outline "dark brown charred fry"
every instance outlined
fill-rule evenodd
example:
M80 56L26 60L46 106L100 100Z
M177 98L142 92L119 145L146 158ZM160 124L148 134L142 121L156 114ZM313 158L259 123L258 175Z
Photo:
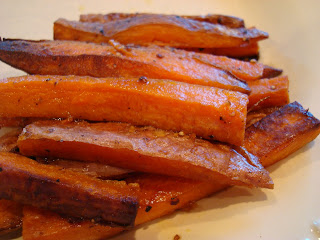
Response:
M286 157L314 139L320 134L320 121L298 103L294 102L283 107L250 126L250 127L246 129L244 147L250 152L259 158L260 161L263 166L268 166Z
M94 219L98 222L123 226L133 226L136 215L138 206L137 192L137 188L118 181L104 181L89 177L85 175L66 170L61 170L59 167L40 164L28 158L15 154L2 152L0 155L0 198L11 200L24 204L50 209L61 214L77 218L85 218Z
M248 112L246 122L246 128L250 127L253 124L259 121L263 118L272 113L275 111L279 110L282 107L271 107L269 108L265 108Z
M176 210L185 207L190 202L198 200L220 190L224 189L227 186L220 183L212 183L202 182L180 178L157 175L144 174L129 178L125 181L129 183L138 183L140 187L140 199L139 208L136 220L134 225L139 225L152 220L171 213ZM68 240L91 239L91 240L104 239L115 235L125 230L122 228L105 226L97 224L93 221L86 221L73 223L50 211L46 211L28 206L24 208L24 214L23 223L24 221L23 236L24 240ZM179 203L175 205L171 205L171 199L175 197L179 197ZM148 206L149 211L146 210Z
M190 136L156 129L151 127L135 127L129 124L117 123L101 123L91 124L83 122L79 123L65 123L50 121L38 122L27 126L19 139L19 148L22 154L29 156L52 157L104 163L110 165L138 171L156 173L202 180L228 182L235 184L268 187L272 187L272 183L266 171L256 162L254 158L248 159L235 151L231 147L218 143L213 143Z
M184 18L188 19L193 20L215 24L219 24L224 25L231 28L239 28L244 27L244 20L237 17L217 14L200 15L196 16L197 15L191 16L187 16L181 15L183 16L173 15L166 15L162 14L160 15L180 18ZM133 17L145 15L156 15L158 14L146 13L109 13L107 14L86 14L80 15L80 21L83 22L93 22L104 23L121 20L124 19L129 19Z
M214 139L240 146L243 142L248 98L245 94L205 86L195 85L167 80L144 79L143 81L132 78L99 78L72 76L46 76L34 75L2 79L0 83L0 117L31 117L77 119L84 119L92 121L116 121L127 122L137 125L152 125L158 128L197 134L199 136L210 139L213 134Z
M205 48L232 47L236 47L249 42L254 42L268 38L268 34L255 28L231 28L218 24L213 24L205 22L192 20L184 18L176 18L175 16L153 15L140 15L129 19L125 19L104 23L95 23L73 21L69 21L65 19L58 19L54 24L54 40L69 40L86 41L98 43L107 42L112 39L124 44L152 45L167 46L182 48L194 47Z

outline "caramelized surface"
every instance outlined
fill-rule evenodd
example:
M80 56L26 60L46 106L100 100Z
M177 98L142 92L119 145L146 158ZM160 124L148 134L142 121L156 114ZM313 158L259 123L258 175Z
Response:
M117 224L115 225L128 226L133 225L135 219L138 206L138 202L136 193L137 188L118 181L104 181L92 178L85 175L66 170L62 170L56 166L50 166L38 163L30 159L16 154L0 152L0 183L0 198L10 199L23 204L27 204L56 211L62 214L77 218L91 218L95 219L99 222Z
M250 152L259 158L260 161L263 166L268 166L286 157L314 139L320 134L320 121L305 109L298 103L294 102L283 107L250 126L250 127L246 129L244 147Z
M73 76L23 76L4 79L0 80L0 117L29 117L85 119L95 121L118 121L127 122L137 125L149 125L164 129L179 131L183 130L186 133L193 133L205 138L212 138L212 134L216 140L239 145L243 142L248 96L242 93L166 80L158 80L142 78L138 79L114 78L97 78Z
M254 42L268 38L268 34L255 28L231 28L218 24L213 24L206 22L182 18L176 18L175 16L153 15L138 15L129 19L125 19L104 23L97 23L70 21L60 18L54 24L54 40L68 40L89 41L99 43L108 42L111 38L123 44L127 44L132 43L142 45L149 45L153 44L161 46L169 46L182 48L193 47L211 48L224 47L236 47L248 42Z
M22 224L22 211L23 207L20 204L13 201L8 200L0 199L0 236L15 231L20 228L21 228Z
M2 136L0 138L0 152L13 152L17 150L17 142L19 134L22 132L22 128L15 128L17 129L12 129L8 132Z
M225 181L235 184L268 187L274 186L268 174L254 158L248 159L228 146L220 143L213 143L187 135L183 136L173 132L160 130L150 127L134 127L130 124L116 123L98 123L94 124L84 123L66 123L49 121L45 122L38 122L27 126L20 136L18 144L21 153L29 156L52 157L98 162L114 166L141 171L211 181Z

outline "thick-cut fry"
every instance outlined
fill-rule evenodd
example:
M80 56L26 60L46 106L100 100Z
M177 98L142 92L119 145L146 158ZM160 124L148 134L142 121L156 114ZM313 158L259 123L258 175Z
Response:
M279 106L283 106L289 103L289 81L287 76L282 76L274 78L266 79L262 79L248 82L249 85L252 91L249 95L249 99L248 108L249 111L264 108Z
M2 136L0 138L0 152L12 152L17 151L17 142L19 134L23 131L22 130L21 128L14 128L16 129L12 129Z
M110 180L117 179L123 179L128 177L131 175L135 174L135 172L131 170L109 166L109 165L90 162L82 162L70 160L58 159L50 160L46 158L41 159L37 158L36 160L41 163L50 165L59 166L60 168L67 169L94 177L102 179L106 179Z
M240 28L245 26L244 24L244 20L237 17L217 14L211 14L199 16L193 15L195 16L188 16L166 15L162 14L163 16L167 16L179 18L184 18L193 20L206 22L214 24L219 24L224 25L231 28ZM155 15L157 14L147 13L109 13L107 14L86 14L80 15L80 21L83 22L93 22L104 23L126 19L138 16L147 15Z
M211 54L221 56L226 56L234 58L242 59L251 58L258 59L259 57L259 47L257 42L252 42L254 43L250 43L244 44L238 47L220 48L185 48L184 50L209 54Z
M58 121L47 121L45 122L38 122L27 126L19 138L18 145L22 154L29 156L52 157L98 162L114 166L146 172L213 181L219 180L235 184L268 187L272 187L272 182L266 172L259 163L255 162L254 158L248 160L228 146L218 143L213 143L190 136L181 136L177 133L160 130L150 127L135 127L129 124L117 123L101 123L91 124L83 122L77 123L62 123Z
M305 109L298 103L294 102L283 107L250 126L246 130L244 147L250 152L259 158L260 161L263 166L268 166L286 157L314 139L320 134L320 121Z
M21 203L49 209L56 211L62 214L77 218L84 218L95 219L99 222L107 223L111 223L122 226L133 226L136 215L138 206L137 192L137 188L118 181L104 181L92 178L85 175L66 170L62 170L56 166L50 166L38 163L30 159L16 154L0 152L0 198L3 198Z
M13 232L22 227L22 205L13 201L12 201L1 199L0 202L0 236Z
M76 225L71 223L57 215L51 212L47 212L29 208L24 208L24 224L23 236L25 240L53 240L57 239L64 240L82 240L80 239L92 240L105 239L121 232L121 228L114 228L106 227L88 222L84 222ZM189 191L196 194L193 200L194 201L213 193L219 191L225 187L220 185L215 186L204 182L198 184L189 182L184 190L180 188L183 184L170 183L172 177L162 179L155 178L158 182L150 181L145 178L140 180L137 176L135 181L139 182L141 188L142 196L140 199L140 206L135 224L137 225L146 221L151 217L150 220L157 218L171 212L168 208L161 207L157 207L163 196L169 193L173 195L177 193L181 194L179 198L179 203L184 199L192 200L186 197L185 190L193 189ZM297 121L292 121L287 135L288 125L278 125L278 129L281 134L277 134L274 130L274 123L270 120L264 123L264 127L260 128L256 127L251 129L251 133L246 136L245 143L252 141L250 137L255 131L259 132L259 142L262 142L261 136L267 136L268 139L279 139L274 144L274 148L279 150L277 158L270 161L262 161L262 164L266 164L270 165L284 158L287 154L291 154L298 148L304 146L307 142L313 140L308 136L308 141L302 137L298 137L299 134L306 135L302 132L298 133L291 144L296 147L283 148L279 148L282 143L287 141L291 138L290 135L293 129L301 128L301 122L308 122L310 117L310 113L292 116L301 120ZM270 156L273 152L272 148L267 148L261 147L257 148L252 144L246 144L249 151L254 152L260 156L265 155ZM275 123L282 123L288 120L289 115L274 113L267 118L273 119ZM306 124L304 128L304 132L309 132L309 136L313 135L313 139L319 133L319 127L316 127L312 124ZM295 104L289 104L281 110L288 113L296 108ZM143 183L144 180L154 192L153 194L148 194L142 195L147 187ZM142 201L146 201L146 205L150 204L148 208L143 208ZM210 186L214 187L206 191L203 189ZM180 208L179 204L172 206L168 205L170 208L176 206ZM153 212L154 209L160 209L156 212ZM180 181L189 181L184 179ZM282 151L286 154L281 154ZM158 185L163 187L159 188ZM38 234L41 232L41 236Z
M133 177L126 180L128 182L138 183L141 189L140 196L140 204L135 224L136 226L168 214L187 205L191 202L195 201L207 196L213 192L217 192L227 186L220 183L209 183L190 180L179 178L156 175L143 174L139 176ZM24 207L24 221L23 236L24 240L90 240L105 239L123 231L123 228L114 228L97 224L92 222L83 222L71 223L52 212L29 207Z
M97 77L139 77L144 76L152 78L167 79L202 85L213 86L248 93L250 90L247 85L239 80L247 81L270 77L281 74L282 71L256 62L248 62L232 59L225 57L206 54L189 52L182 50L163 48L155 46L149 47L142 47L126 46L112 41L108 44L103 45L90 43L71 41L37 41L15 40L8 40L0 42L0 59L12 66L31 74L52 75L87 75Z
M68 76L23 76L0 80L0 117L34 117L83 119L95 121L118 121L127 122L137 125L151 125L156 127L178 131L182 130L186 133L194 133L201 137L218 140L241 146L243 141L248 98L246 94L215 88L189 84L167 80L155 80L142 77L138 79L110 78L101 79L88 77Z
M129 44L150 45L169 46L182 48L195 47L207 48L228 47L236 47L249 42L254 42L268 38L268 34L255 28L229 28L219 24L215 24L172 16L158 15L140 15L129 19L125 19L104 23L95 23L73 21L69 21L65 19L58 19L54 24L54 40L72 40L96 42L96 43L107 42L112 39L124 44Z

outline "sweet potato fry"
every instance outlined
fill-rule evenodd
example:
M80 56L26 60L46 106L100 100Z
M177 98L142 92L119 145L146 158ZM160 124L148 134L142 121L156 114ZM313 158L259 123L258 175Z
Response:
M3 198L21 203L49 209L56 211L62 214L77 218L91 218L95 219L99 222L116 224L122 226L133 226L138 206L137 193L137 188L118 181L104 181L92 178L85 175L66 170L62 170L56 166L50 166L38 163L30 159L16 154L1 152L0 155L0 198Z
M102 123L90 124L85 122L75 123L68 123L56 121L46 121L32 124L27 126L19 138L18 145L22 154L29 156L52 157L104 163L110 165L138 171L156 173L174 176L213 181L219 180L235 184L266 187L272 187L272 183L266 171L253 158L249 160L226 145L218 143L213 143L190 136L181 136L177 133L160 130L150 127L135 127L129 124L119 123Z
M22 227L22 211L23 207L20 204L13 201L1 199L0 202L0 236L13 232Z
M182 50L163 48L155 46L149 47L138 47L122 45L113 41L103 45L90 43L71 41L38 41L16 40L8 40L0 42L0 59L12 66L31 74L52 75L87 75L95 77L139 77L144 76L152 78L167 79L196 84L217 87L225 89L249 93L250 90L246 84L237 79L247 81L270 77L281 74L281 70L266 66L260 63L254 63L242 61L220 56L215 56L206 54L189 52Z
M250 152L259 158L260 161L263 166L268 166L286 157L314 139L320 134L320 121L305 109L298 103L294 102L283 107L250 126L250 127L246 129L244 147Z
M282 76L268 79L262 79L248 82L249 85L252 91L249 95L249 99L248 108L249 111L264 108L279 106L283 106L289 103L289 81L287 76Z
M209 184L205 182L196 181L179 178L156 175L143 174L138 176L127 179L127 182L137 182L140 186L141 190L140 195L140 203L135 225L139 225L168 214L187 205L190 202L198 200L226 187L227 186L219 183ZM58 239L63 240L90 240L105 239L123 231L123 228L114 228L90 222L81 222L73 223L52 212L29 207L24 207L24 221L23 236L24 240L54 240Z
M200 16L195 16L197 15L192 16L188 16L166 15L162 14L163 16L167 16L179 18L184 18L193 20L206 22L214 24L219 24L224 25L231 28L240 28L245 26L244 24L244 20L237 17L217 14L211 14ZM104 23L121 20L144 15L155 15L157 14L147 13L110 13L106 14L86 14L80 15L80 21L83 22L93 22Z
M87 239L92 240L105 239L121 232L121 228L111 228L88 222L85 222L75 225L55 214L51 212L46 212L35 209L24 208L24 223L23 236L25 240L53 240L57 239L64 240L76 240ZM181 183L169 183L174 178L170 177L163 180L160 178L160 182L149 181L136 177L136 182L139 182L141 188L142 196L140 199L140 205L135 224L137 225L148 220L147 216L153 216L149 219L154 219L164 215L170 213L169 209L164 207L158 208L159 202L153 200L163 200L162 196L169 193L172 194L180 193L179 201L186 199L194 201L218 191L226 187L221 185L214 186L205 182L198 184L189 182L184 189L180 189ZM262 161L263 164L271 165L285 157L288 153L291 154L297 149L305 145L309 141L297 136L304 133L298 131L293 143L296 147L290 147L287 149L278 147L288 140L293 129L301 128L301 121L310 121L310 113L307 114L295 115L293 118L299 117L300 121L291 121L289 134L286 134L287 125L278 125L278 129L282 134L278 134L274 131L274 123L270 120L265 122L263 128L252 128L250 133L245 140L251 142L250 137L255 131L259 132L259 138L264 135L271 139L275 136L279 140L274 142L274 148L279 150L278 158L268 161ZM252 144L247 144L248 150L261 156L265 154L268 156L273 152L272 148L265 148L263 147L257 148ZM286 122L290 115L274 113L269 117L276 123ZM313 132L314 138L319 132L319 127L314 127L314 124L306 124L304 128L304 132ZM142 195L146 187L143 183L144 180L148 183L149 189L160 190L154 194L148 194ZM282 111L288 112L296 108L296 103L284 106ZM188 198L184 191L189 190L197 194L195 198ZM146 208L142 207L144 202L150 201L146 205L151 207ZM210 186L214 187L205 192L203 188ZM171 208L178 205L165 205ZM162 185L162 188L157 187L157 184ZM309 136L308 140L313 140ZM285 151L285 155L280 153ZM157 208L157 212L152 211ZM185 178L183 181L187 181Z
M150 45L169 46L182 48L193 47L211 48L226 47L236 47L248 42L254 42L268 38L268 34L255 28L229 28L219 24L215 24L183 18L176 18L175 16L153 15L141 15L130 18L104 23L95 23L73 21L69 21L65 19L58 19L54 24L54 40L72 40L96 42L97 43L108 42L111 38L123 44L127 44L131 43L145 46Z
M90 162L83 162L61 159L54 159L40 158L36 158L36 162L37 161L44 164L58 166L63 169L66 169L81 173L94 177L107 180L122 179L129 177L131 175L135 174L135 172L131 170L127 169L120 168L114 167L108 165Z
M166 80L155 80L142 77L138 79L110 78L96 78L72 76L23 76L0 80L0 117L32 117L84 119L94 121L118 121L127 122L137 125L151 125L164 129L170 129L187 133L194 133L205 138L214 139L237 145L241 145L243 141L248 97L244 94L226 90Z

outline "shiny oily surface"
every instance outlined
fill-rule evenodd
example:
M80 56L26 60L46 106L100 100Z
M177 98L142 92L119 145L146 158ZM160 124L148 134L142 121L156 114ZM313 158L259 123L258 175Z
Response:
M3 1L0 11L0 19L3 24L0 29L0 36L9 38L44 39L52 39L52 30L53 22L60 17L72 20L78 19L80 14L110 12L161 12L191 15L196 14L219 13L233 15L244 18L247 25L256 27L269 33L270 38L260 43L261 48L260 61L265 64L284 69L284 73L289 75L291 101L297 100L315 116L320 117L319 98L315 91L320 88L320 79L318 58L320 51L320 33L317 29L320 24L320 19L318 13L320 3L316 0L311 0L306 2L285 0L281 1L272 0L268 1L228 1L200 0L196 2L178 0L174 2L166 0L159 1L151 0L131 1L125 0L111 1L85 0L55 1L40 1L30 0L26 2L16 1ZM138 240L147 239L173 239L176 234L180 235L183 240L197 239L204 240L210 239L229 240L233 239L242 240L278 240L287 239L318 240L319 236L312 231L313 221L320 218L320 209L318 201L320 197L320 192L315 190L320 181L319 138L283 161L269 168L275 184L275 190L265 190L238 188L231 188L207 199L200 201L197 207L189 212L180 212L142 226L136 230L120 235L112 240L134 239ZM0 78L24 74L0 62Z

